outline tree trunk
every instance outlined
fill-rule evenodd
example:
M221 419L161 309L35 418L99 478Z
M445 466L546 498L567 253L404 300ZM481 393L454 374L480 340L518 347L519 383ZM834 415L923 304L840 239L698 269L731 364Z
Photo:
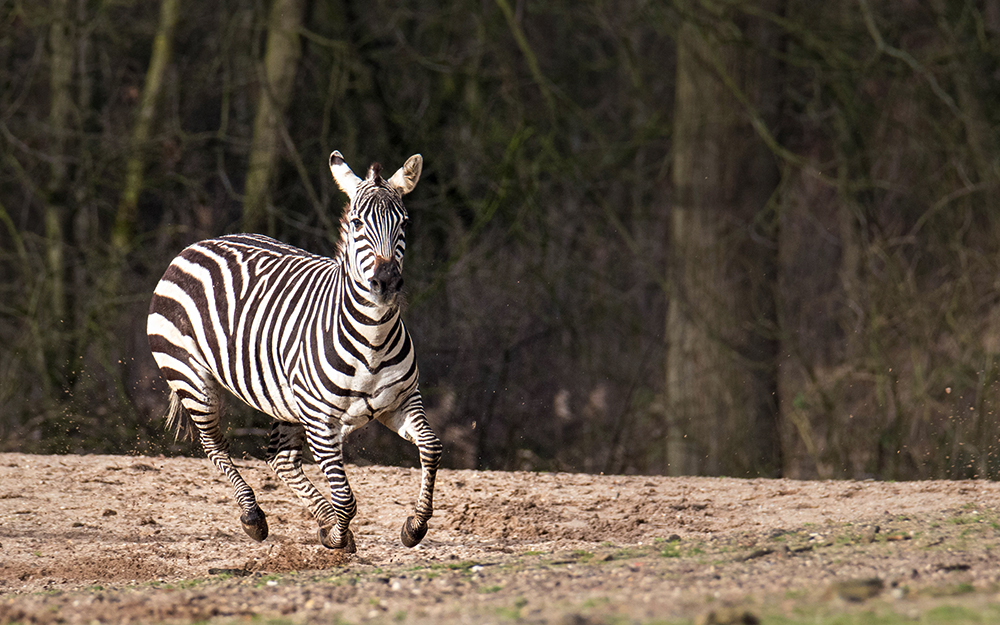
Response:
M132 248L137 212L137 205L142 188L145 163L145 150L166 70L171 58L173 35L179 17L179 0L162 0L158 27L146 76L137 119L130 140L129 154L125 169L125 182L112 234L112 247L116 254L124 254Z
M274 233L274 216L268 212L269 188L282 141L282 120L290 100L301 49L298 31L301 27L305 4L303 0L274 0L269 17L268 30L262 81L256 113L245 188L243 214L243 227L244 231Z
M66 150L73 104L71 87L74 58L69 0L56 0L53 5L53 19L49 31L49 43L51 64L50 77L50 100L49 123L53 139L50 146L51 168L45 196L44 221L46 253L45 291L48 295L46 311L41 320L44 335L55 339L47 342L50 348L39 346L40 354L49 353L41 359L45 370L40 372L48 393L52 379L58 379L67 359L63 331L70 326L67 316L64 226L67 196Z
M674 206L672 210L668 275L671 287L667 319L667 360L668 470L672 474L780 475L782 463L777 401L776 274L777 227L772 203L778 180L776 161L756 135L747 115L747 105L769 126L776 117L778 66L765 50L775 45L773 29L762 20L735 15L729 4L688 3L688 16L678 35L673 157Z

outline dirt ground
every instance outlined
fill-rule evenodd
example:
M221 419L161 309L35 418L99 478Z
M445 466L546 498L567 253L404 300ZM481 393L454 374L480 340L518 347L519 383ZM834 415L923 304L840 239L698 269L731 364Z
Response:
M242 532L229 486L206 459L111 456L39 456L0 453L0 622L264 622L563 623L568 624L681 622L724 623L823 621L833 615L863 611L916 618L946 610L999 621L1000 484L983 481L902 483L603 476L572 474L443 471L439 474L435 514L426 540L416 549L404 548L398 532L418 493L418 470L372 466L347 468L360 508L353 525L359 553L348 556L319 547L314 525L291 492L259 461L238 461L268 517L271 533L265 543L255 543ZM315 466L309 476L322 485Z

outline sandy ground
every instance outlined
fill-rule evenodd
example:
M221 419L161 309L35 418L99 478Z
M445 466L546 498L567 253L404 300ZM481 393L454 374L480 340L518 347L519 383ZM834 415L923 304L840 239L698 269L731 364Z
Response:
M587 623L684 621L750 623L744 609L762 618L803 609L849 610L859 603L912 616L951 600L989 612L997 599L1000 484L982 481L896 483L603 476L569 474L443 471L439 474L435 513L427 539L416 549L404 548L398 533L418 491L418 470L371 466L347 468L360 507L353 525L359 552L351 557L319 547L314 522L261 461L237 462L268 517L271 535L260 544L243 535L230 487L205 458L0 455L0 622L243 621L249 617L297 622L528 622ZM322 485L315 466L309 476Z

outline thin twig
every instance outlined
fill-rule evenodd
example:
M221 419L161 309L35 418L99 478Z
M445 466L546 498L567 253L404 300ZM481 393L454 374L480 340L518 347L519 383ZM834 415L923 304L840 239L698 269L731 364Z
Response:
M964 115L959 109L952 98L942 88L934 76L927 70L910 54L886 43L875 23L874 18L867 0L859 0L866 27L876 45L878 51L900 60L907 64L913 71L926 79L935 95L946 105L957 118L964 119Z
M505 17L512 34L528 65L535 82L545 99L550 115L555 116L556 107L554 98L548 82L541 71L537 59L510 5L508 0L495 0Z

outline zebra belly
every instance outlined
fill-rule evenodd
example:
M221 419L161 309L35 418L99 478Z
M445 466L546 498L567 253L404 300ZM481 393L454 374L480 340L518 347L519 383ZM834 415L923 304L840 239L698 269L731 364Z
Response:
M249 406L279 421L294 423L301 423L300 412L297 408L297 403L291 390L286 384L281 387L281 397L276 398L272 403L265 404L245 395L238 390L229 385L222 379L216 376L219 383L236 397Z
M316 416L329 421L337 421L351 430L355 429L384 414L394 412L399 409L403 402L411 393L413 387L399 384L400 380L387 381L383 376L379 385L376 376L358 376L348 394L334 397L328 396L322 399L310 396L302 396L299 403L305 420ZM373 382L369 386L363 382Z
M400 405L402 397L397 389L386 389L385 391L372 396L354 397L345 410L341 418L342 422L349 425L362 425L383 413L396 410Z

